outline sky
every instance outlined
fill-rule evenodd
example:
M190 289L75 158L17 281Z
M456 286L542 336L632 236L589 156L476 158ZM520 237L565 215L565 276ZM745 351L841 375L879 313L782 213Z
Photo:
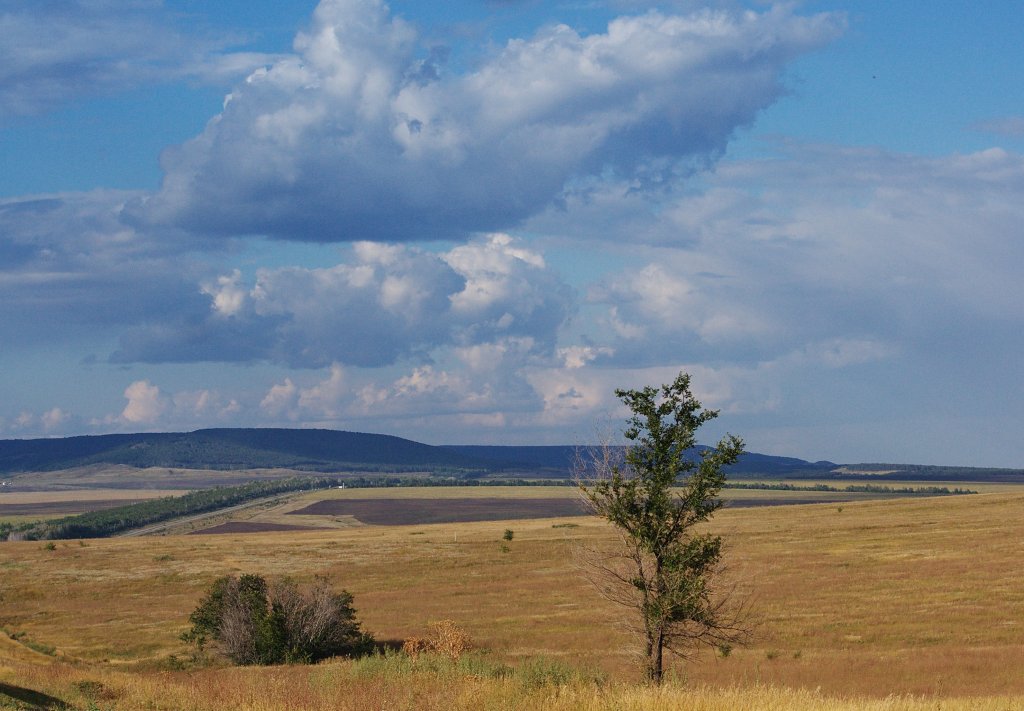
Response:
M832 2L465 0L443 3L361 0L0 0L0 439L223 427L322 427L398 435L433 444L584 444L621 430L626 414L613 391L667 383L686 370L698 399L721 414L699 436L710 444L728 431L743 437L749 450L812 460L1024 467L1024 87L1024 16L1015 2Z

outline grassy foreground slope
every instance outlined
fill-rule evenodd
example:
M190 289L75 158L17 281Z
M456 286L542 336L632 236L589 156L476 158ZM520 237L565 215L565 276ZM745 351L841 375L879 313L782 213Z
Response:
M577 543L609 540L609 530L593 518L341 529L323 532L68 541L49 551L39 542L5 543L0 550L0 625L26 643L56 648L55 658L11 657L0 644L0 701L6 684L88 708L83 689L104 693L98 708L217 709L379 708L386 699L389 708L1004 709L1024 708L1024 592L1019 563L1024 555L1024 494L1003 494L721 511L713 526L726 536L731 572L761 617L752 645L724 657L706 654L696 663L675 670L687 683L656 692L632 686L640 674L631 663L629 638L612 624L617 613L580 578L571 553ZM379 662L335 662L310 668L174 670L169 655L188 654L177 635L186 628L189 613L213 578L233 571L294 576L301 581L321 572L352 592L364 627L385 641L422 634L429 621L452 617L485 649L482 663L524 668L545 657L567 667L604 671L609 680L604 686L519 674L497 679L468 669L431 669ZM504 528L516 530L507 553L501 550ZM509 488L504 495L530 495Z
M32 667L7 667L0 656L0 709L151 709L171 711L359 711L384 708L399 711L477 711L517 709L523 711L831 711L1014 711L1024 708L1024 696L922 698L891 696L886 698L840 697L817 690L779 688L756 683L727 688L688 686L671 681L659 689L623 683L601 684L533 680L529 677L489 678L458 670L428 671L376 669L376 663L330 662L314 667L224 669L145 676L109 669L90 672L79 667L57 664ZM17 684L2 681L11 672L22 672Z

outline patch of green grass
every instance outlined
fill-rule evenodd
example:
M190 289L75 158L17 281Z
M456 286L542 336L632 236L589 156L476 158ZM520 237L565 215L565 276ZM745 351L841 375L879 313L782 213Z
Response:
M10 637L10 639L15 641L30 649L48 656L56 656L56 649L54 646L36 642L27 637L26 631L11 632L1 626L0 631L2 631Z

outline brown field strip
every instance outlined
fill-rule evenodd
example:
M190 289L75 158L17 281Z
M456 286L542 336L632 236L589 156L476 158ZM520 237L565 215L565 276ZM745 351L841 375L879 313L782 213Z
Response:
M83 489L52 491L0 491L0 504L9 505L15 505L45 503L62 503L75 502L86 503L98 500L103 501L110 501L117 500L122 502L143 500L168 496L179 496L185 492L179 489L136 489L102 488L98 489Z
M310 526L280 524L251 521L230 521L211 527L193 531L188 535L219 534L234 534L265 533L291 531L302 531L323 530Z
M146 499L138 498L134 499L105 499L82 501L67 501L15 504L0 503L0 518L10 516L61 515L75 514L90 511L102 510L137 503Z
M187 626L187 617L213 579L223 574L249 572L307 580L322 573L353 593L360 619L380 640L422 635L429 620L453 618L496 660L517 663L542 655L605 670L617 679L637 679L630 638L615 624L621 613L597 595L581 575L573 553L578 545L612 541L611 530L592 516L554 519L360 527L313 531L68 541L49 551L41 542L0 543L0 625L100 669L124 668L141 684L169 683L166 671L146 671L172 654L184 656L189 650L177 637ZM941 698L1024 693L1024 577L1024 494L990 494L973 496L903 499L808 506L723 509L710 526L726 538L728 574L754 609L758 622L751 644L726 656L705 652L696 663L673 667L689 684L749 688L765 684L868 699L908 693ZM233 684L249 671L200 671L190 684ZM513 498L570 498L540 487L530 492L509 488ZM391 499L434 497L434 491L394 491ZM449 499L481 498L471 489L445 491ZM280 671L299 679L318 671ZM502 542L503 529L514 528L514 540ZM331 496L350 497L357 492L331 490ZM989 708L1020 708L1018 701Z
M590 515L587 507L574 493L572 497L530 498L495 497L489 498L343 498L321 499L304 507L287 511L285 515L300 516L349 516L366 525L420 525L424 524L532 519L580 516ZM847 502L849 498L830 496L809 497L799 495L818 492L771 492L776 496L736 498L726 501L726 506L731 508Z

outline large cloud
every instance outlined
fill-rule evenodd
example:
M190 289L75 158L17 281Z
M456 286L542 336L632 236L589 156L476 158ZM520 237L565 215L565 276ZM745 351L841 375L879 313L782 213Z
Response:
M621 268L600 276L587 292L588 302L602 308L603 328L591 336L614 349L619 364L650 364L676 358L753 363L777 358L794 348L839 339L886 344L879 352L918 351L925 357L954 332L971 341L1002 338L1013 324L1024 325L1024 294L1016 267L1024 258L1018 227L1024 220L1024 158L997 148L966 155L925 158L871 150L781 143L773 159L722 162L702 180L705 189L653 199L610 186L567 203L568 213L552 211L531 221L526 227L540 233L588 232L608 238L605 249L623 251ZM628 254L617 245L625 232L633 237Z
M841 23L833 16L800 17L781 7L763 13L711 11L676 17L655 12L613 20L605 33L583 36L563 25L547 27L531 38L511 41L468 74L446 74L436 51L425 58L412 29L377 0L322 0L310 28L295 39L296 54L254 74L230 95L223 111L200 136L164 155L165 180L161 192L136 209L137 220L184 226L199 233L254 233L312 241L401 240L463 237L472 232L507 228L555 201L569 180L610 170L651 179L684 163L719 154L736 127L748 124L784 90L778 77L790 59L833 38Z
M244 285L239 271L206 283L202 289L209 299L205 306L182 317L141 326L126 333L115 359L122 362L213 361L270 361L296 367L325 367L333 362L368 367L386 365L405 357L427 362L433 349L443 346L466 347L510 337L528 338L536 353L549 353L554 349L559 329L572 312L574 294L546 265L542 257L503 234L493 234L440 254L407 247L365 242L354 245L351 261L328 268L259 269L253 285Z
M5 0L0 14L0 118L37 114L80 98L123 91L148 82L187 78L222 82L235 80L275 57L251 53L223 53L224 40L211 36L200 38L194 27L187 33L181 30L181 19L161 7L161 2L127 2L123 0L63 0L55 2L32 0Z

